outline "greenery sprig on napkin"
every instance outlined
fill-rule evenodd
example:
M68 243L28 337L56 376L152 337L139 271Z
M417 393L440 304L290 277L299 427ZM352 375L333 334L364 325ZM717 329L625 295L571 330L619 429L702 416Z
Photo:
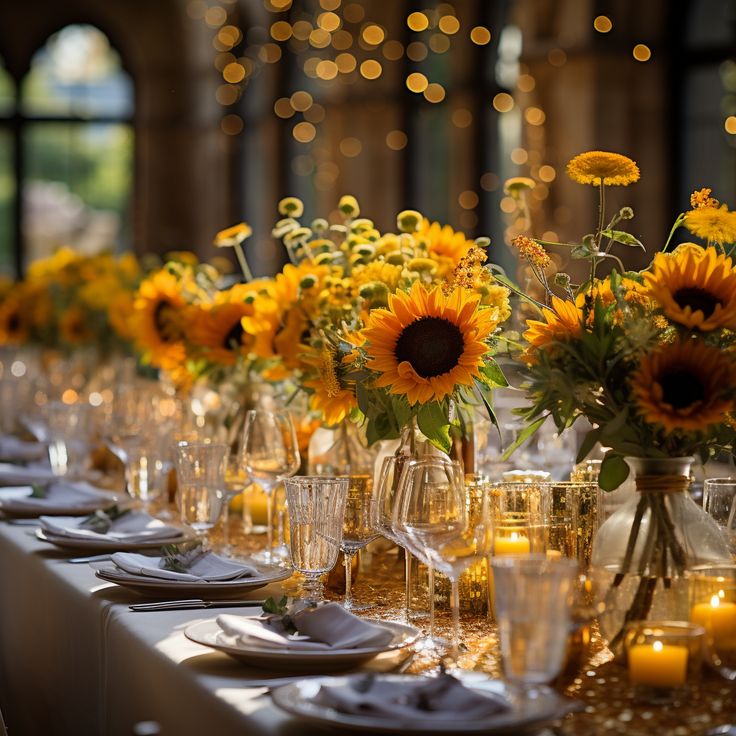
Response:
M29 498L46 498L48 489L48 484L31 484L32 491Z
M308 608L316 608L317 604L302 600L295 600L284 596L278 601L272 597L267 598L262 607L264 615L273 621L277 620L280 625L283 629L284 633L293 634L299 632L293 618L296 614Z
M130 509L120 509L117 504L113 505L104 509L99 509L89 516L84 519L79 525L79 529L88 529L101 534L107 533L111 528L114 521L129 513Z
M188 573L194 563L210 551L201 541L196 541L185 545L167 545L162 548L162 559L160 567L163 569L181 573Z

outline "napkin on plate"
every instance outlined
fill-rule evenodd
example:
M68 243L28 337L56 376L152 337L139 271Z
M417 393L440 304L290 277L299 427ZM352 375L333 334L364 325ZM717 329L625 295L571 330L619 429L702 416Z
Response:
M14 486L27 484L46 483L51 481L56 478L49 467L44 465L24 466L16 465L8 463L0 463L0 486Z
M501 696L493 693L480 693L464 686L460 681L446 673L434 678L417 678L415 682L398 682L369 675L365 677L352 678L344 685L322 685L314 701L344 714L363 715L413 723L420 720L445 721L475 721L490 717L509 710L511 705Z
M33 441L25 441L11 435L0 436L0 460L27 462L44 459L47 452L45 444Z
M29 486L0 488L0 509L5 508L9 511L16 512L38 513L51 512L56 509L64 509L71 513L77 508L82 511L97 507L101 508L110 505L112 499L110 494L85 482L69 482L57 480L46 484L43 497L32 497L33 489Z
M135 543L163 539L167 540L182 536L182 531L176 527L168 526L143 511L131 510L112 520L109 531L102 533L89 528L79 527L86 519L78 517L52 517L40 516L41 528L56 535L71 539Z
M390 629L359 618L333 602L314 608L304 609L292 617L297 630L297 634L290 634L283 627L280 616L242 617L231 615L220 615L216 620L223 632L223 642L257 643L272 647L305 650L328 650L383 647L392 642L394 635Z
M195 560L188 569L188 574L162 568L164 557L151 557L139 554L119 552L112 555L112 561L120 569L133 575L183 582L220 582L255 576L258 572L255 568L236 561L223 558L211 552L207 552Z

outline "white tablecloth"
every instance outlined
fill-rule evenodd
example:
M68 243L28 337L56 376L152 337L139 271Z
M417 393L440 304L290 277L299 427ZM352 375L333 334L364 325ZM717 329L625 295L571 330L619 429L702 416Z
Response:
M163 736L273 734L288 736L329 733L299 723L274 707L264 687L248 687L248 683L263 680L263 673L248 669L224 655L186 640L182 630L192 622L211 618L225 609L134 613L126 605L142 600L130 592L97 579L88 565L73 565L65 561L69 556L34 538L34 529L0 522L0 706L11 736L55 735L74 736L95 735L131 736L134 724L148 719L160 723ZM279 593L275 587L252 592L253 600Z

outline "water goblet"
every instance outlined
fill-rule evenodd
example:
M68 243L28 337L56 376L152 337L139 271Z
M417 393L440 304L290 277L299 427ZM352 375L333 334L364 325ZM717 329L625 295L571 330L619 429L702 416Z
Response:
M73 476L82 470L89 449L90 415L91 408L88 404L78 403L68 404L61 401L52 401L46 406L47 434L48 453L52 472L55 476Z
M267 549L254 558L271 563L280 560L273 546L273 492L277 485L298 471L300 463L300 457L294 424L290 413L285 411L269 411L257 409L248 411L244 428L242 456L245 469L251 479L262 487L267 497Z
M225 496L225 480L227 456L229 449L226 444L203 442L188 442L184 441L177 444L176 453L176 467L179 505L181 521L191 526L198 535L205 536L209 530L216 525L222 512Z
M349 478L331 478L319 476L304 476L284 480L290 523L290 551L292 566L305 576L304 591L309 602L320 602L323 598L323 586L320 577L335 566L342 538L345 503L349 482Z
M396 511L396 522L429 560L433 568L440 570L450 579L453 626L451 657L456 665L459 652L460 631L459 618L459 581L463 571L489 554L491 545L490 518L488 507L488 486L481 487L482 497L473 515L468 513L468 501L462 469L458 463L437 457L409 461L402 473L400 502Z
M718 523L725 535L732 555L736 557L736 478L730 477L709 478L704 481L703 494L703 509Z
M345 504L345 510L341 548L344 556L345 574L345 597L343 605L346 610L353 611L365 610L370 606L354 604L352 593L352 561L357 552L380 535L373 525L371 519L371 511L373 484L373 478L367 474L357 476L349 476L349 484Z
M535 555L494 557L491 562L494 576L495 604L503 668L506 678L515 684L532 685L549 683L558 675L564 663L571 624L571 606L578 565L574 560Z

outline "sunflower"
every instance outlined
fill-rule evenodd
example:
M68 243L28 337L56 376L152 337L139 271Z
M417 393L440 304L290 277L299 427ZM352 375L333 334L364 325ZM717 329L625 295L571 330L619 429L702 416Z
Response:
M76 305L72 305L63 312L59 319L59 331L62 341L68 345L79 345L91 340L94 336L92 331L89 328L89 316L83 309Z
M340 355L337 350L330 346L326 346L320 350L310 349L302 359L303 363L317 370L314 377L303 380L303 385L312 391L309 399L310 409L322 414L325 424L332 426L341 423L357 405L354 389L346 386L342 380L343 364Z
M582 332L583 314L582 308L571 301L552 296L552 309L542 307L542 315L546 321L527 320L528 329L523 335L524 339L534 348L544 348L555 342L579 337Z
M498 325L498 310L490 308L479 308L479 297L459 287L446 296L440 287L429 291L419 282L414 282L410 292L399 292L389 297L389 309L373 309L363 332L367 342L367 367L380 373L375 386L389 388L392 394L406 395L410 404L439 401L454 391L458 385L471 385L476 378L488 348L484 341Z
M709 331L721 327L736 328L736 272L729 257L717 254L715 248L709 247L700 253L689 248L670 255L661 253L656 255L650 270L643 273L648 294L660 304L669 319L690 329L696 328L702 331Z
M468 252L474 242L467 239L463 233L454 231L449 225L442 226L437 222L430 223L425 217L415 237L419 243L424 243L429 253L440 260L446 259L451 263L453 268L459 264L461 260ZM440 268L443 272L448 270Z
M601 151L590 151L579 154L568 162L566 172L573 181L583 184L618 186L626 186L639 180L640 176L639 168L633 160L621 154Z
M187 304L182 292L182 286L177 278L166 269L155 273L141 283L134 305L135 313L133 318L132 331L136 342L154 365L168 369L183 362L185 358L183 314Z
M710 242L722 244L736 242L736 212L730 212L725 205L720 207L700 207L685 214L684 226L694 235Z
M23 302L15 296L11 294L0 303L0 345L15 345L23 343L28 339L30 328L28 316L26 311L23 307Z
M723 422L725 413L733 409L736 372L732 363L721 351L698 340L689 339L661 346L651 353L644 355L631 380L631 385L640 413L647 422L662 425L667 433L675 431L698 431Z

